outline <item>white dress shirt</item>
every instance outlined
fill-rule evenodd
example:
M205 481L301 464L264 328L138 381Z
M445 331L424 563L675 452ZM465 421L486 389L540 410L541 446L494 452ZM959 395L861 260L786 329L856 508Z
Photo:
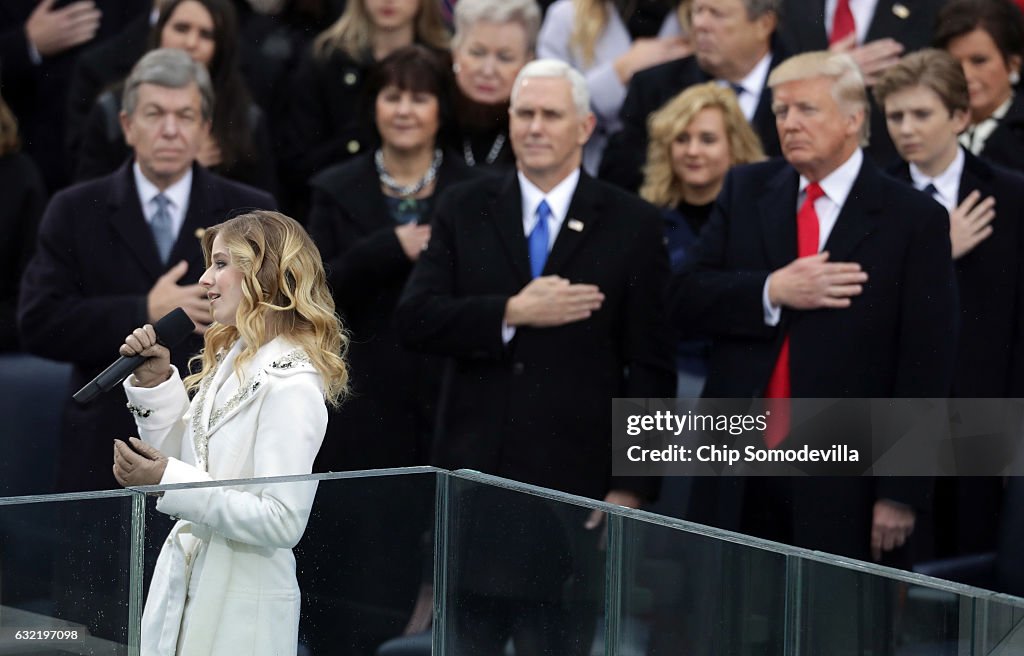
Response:
M752 120L759 104L761 95L764 90L770 70L772 58L770 52L765 54L744 78L735 83L742 89L737 92L737 101L743 114L748 122ZM731 82L724 80L716 81L722 86L733 86Z
M580 169L575 169L546 194L529 180L521 171L517 172L521 192L524 238L528 238L539 219L537 212L538 207L542 201L546 201L550 209L548 220L549 243L547 249L549 254L567 214L580 177ZM507 345L515 335L515 326L509 326L502 320L502 340Z
M864 156L859 147L846 161L831 173L818 182L824 193L813 204L819 220L819 237L818 252L821 252L834 226L860 171ZM781 318L781 307L770 303L768 292L771 273L766 279L763 288L762 297L765 325L776 326ZM799 183L798 203L793 215L795 220L796 215L806 196L806 189L811 181L801 175Z
M171 217L175 236L180 233L187 212L192 183L193 174L191 166L182 178L162 192L144 176L138 163L136 161L132 167L140 204L147 224L152 225L153 218L158 210L158 205L155 199L161 193L169 199L168 211Z
M933 185L936 191L932 195L934 199L945 207L950 214L955 209L958 203L960 182L965 162L965 157L962 149L958 148L955 158L945 170L933 178L926 175L912 162L909 166L913 187L923 191L929 184Z

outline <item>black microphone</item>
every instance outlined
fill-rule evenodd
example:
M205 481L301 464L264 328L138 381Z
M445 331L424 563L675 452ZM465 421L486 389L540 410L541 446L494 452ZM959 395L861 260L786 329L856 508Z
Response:
M148 358L141 355L122 356L73 395L74 400L81 404L86 404L94 400L100 393L109 391L118 385ZM195 325L182 308L177 308L158 320L154 327L158 343L168 348L173 348L179 344L194 331Z

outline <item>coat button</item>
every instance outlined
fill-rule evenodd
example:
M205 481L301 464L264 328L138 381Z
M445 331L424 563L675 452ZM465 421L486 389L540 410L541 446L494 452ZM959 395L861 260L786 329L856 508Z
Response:
M515 362L512 367L513 373L519 375L523 374L525 370L525 364L522 362Z
M352 86L357 82L357 78L356 74L352 72L349 72L344 75L343 79L344 83L348 86Z
M346 148L349 154L354 154L358 153L360 149L360 143L356 140L351 140L346 144Z

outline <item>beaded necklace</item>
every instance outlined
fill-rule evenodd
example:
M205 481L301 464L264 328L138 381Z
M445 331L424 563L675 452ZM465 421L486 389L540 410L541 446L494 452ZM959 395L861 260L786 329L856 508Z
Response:
M380 182L393 194L398 197L403 198L414 196L432 183L436 178L437 172L443 160L443 154L441 149L436 149L430 165L424 176L414 183L407 185L401 185L388 173L384 161L382 149L377 149L374 156L374 162Z
M485 159L485 163L489 165L495 162L501 151L506 140L506 135L500 132L495 139ZM463 153L467 165L474 168L477 164L473 153L471 144L469 139L464 139L463 144Z

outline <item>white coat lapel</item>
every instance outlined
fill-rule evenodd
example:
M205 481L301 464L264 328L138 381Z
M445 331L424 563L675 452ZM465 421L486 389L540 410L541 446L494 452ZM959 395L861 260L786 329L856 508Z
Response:
M254 359L243 368L245 378L240 386L221 406L213 407L209 416L207 434L211 435L229 419L257 398L265 387L266 379L266 368L273 365L293 348L288 342L278 336L259 349ZM228 379L218 377L214 378L217 389ZM240 353L233 348L235 357Z
M230 351L220 359L215 370L200 382L199 389L194 400L191 420L192 436L192 448L197 467L204 471L208 471L208 446L211 418L213 414L217 392L231 374L233 376L233 363L239 349L237 341Z

